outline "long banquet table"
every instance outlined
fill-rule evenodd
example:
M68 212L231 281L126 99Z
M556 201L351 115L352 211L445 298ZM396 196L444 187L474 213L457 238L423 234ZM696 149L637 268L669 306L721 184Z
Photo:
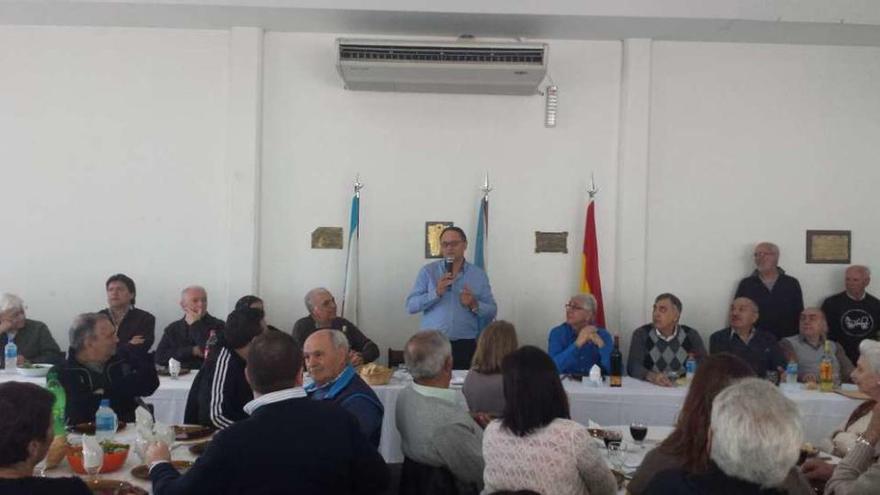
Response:
M564 385L569 397L572 419L584 424L591 420L601 425L622 425L636 421L659 426L673 426L687 390L687 387L667 388L659 387L649 383L625 377L622 388L615 389L605 386L594 388L579 382L565 380ZM834 393L824 393L800 389L793 391L785 390L785 394L799 405L808 442L816 443L845 421L859 402ZM148 402L154 404L156 420L170 424L179 424L183 422L186 399L195 373L191 373L174 380L168 377L160 377L160 388L150 397L144 399ZM401 380L397 374L388 385L372 387L385 408L379 451L388 462L402 462L399 434L397 430L394 411L398 394L406 385L406 380ZM45 385L45 379L2 374L0 381L17 380ZM458 379L464 375L456 371Z

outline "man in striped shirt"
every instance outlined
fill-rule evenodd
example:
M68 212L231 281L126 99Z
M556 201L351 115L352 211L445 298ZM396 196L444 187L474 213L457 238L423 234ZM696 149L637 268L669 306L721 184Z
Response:
M244 405L253 399L253 393L245 377L245 367L251 340L265 330L264 314L262 310L253 307L234 311L228 316L224 330L219 335L217 347L210 353L208 360L199 372L200 376L195 380L198 384L198 415L200 424L222 429L248 417L244 410Z

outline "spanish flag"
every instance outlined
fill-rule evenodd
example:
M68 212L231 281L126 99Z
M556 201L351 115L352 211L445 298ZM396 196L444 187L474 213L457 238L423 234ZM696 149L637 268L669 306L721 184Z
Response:
M587 208L586 221L582 254L582 265L580 285L581 292L591 294L595 297L597 305L596 311L594 317L595 324L601 327L605 326L604 308L600 280L598 250L594 206L594 202L591 197Z

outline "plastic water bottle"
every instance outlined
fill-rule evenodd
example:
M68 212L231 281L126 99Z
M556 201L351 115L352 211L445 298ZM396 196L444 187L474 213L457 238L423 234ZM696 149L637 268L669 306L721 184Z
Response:
M55 399L52 408L52 417L54 434L57 436L65 435L66 432L65 427L66 421L65 417L66 403L66 395L63 387L58 380L56 371L51 370L47 376L47 388L53 395Z
M8 374L17 374L17 347L15 343L11 340L6 344L4 353L5 357L5 372Z
M117 429L117 416L114 411L110 408L110 404L109 399L102 399L100 406L96 412L95 421L96 431L95 435L99 442L112 439Z
M692 380L696 370L697 364L693 354L691 352L685 362L686 377L686 381L689 385Z
M798 365L796 361L792 360L787 364L786 371L786 389L791 390L797 390L798 370Z

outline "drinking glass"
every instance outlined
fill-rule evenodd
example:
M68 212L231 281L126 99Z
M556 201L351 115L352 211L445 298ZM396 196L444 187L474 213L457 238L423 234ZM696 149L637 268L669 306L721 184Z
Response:
M648 429L647 425L643 422L637 421L630 424L630 432L632 437L635 442L641 449L645 448L643 443L647 435Z
M607 448L609 461L617 470L622 472L626 456L627 448L625 443L617 441L613 441L608 444Z
M90 450L83 448L83 465L84 469L89 476L89 482L93 484L97 481L97 475L100 471L103 465L103 451L98 452L96 453Z

